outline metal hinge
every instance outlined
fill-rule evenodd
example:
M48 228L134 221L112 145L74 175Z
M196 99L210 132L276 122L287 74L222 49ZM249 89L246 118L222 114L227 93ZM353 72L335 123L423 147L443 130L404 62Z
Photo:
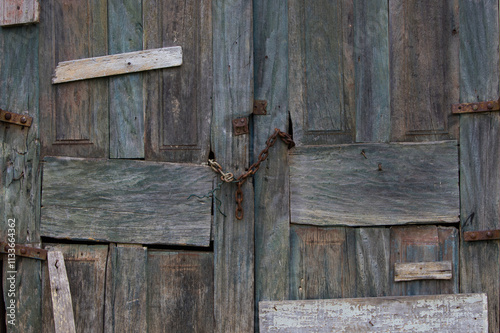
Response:
M463 236L465 241L479 241L492 240L496 240L500 239L500 230L487 230L483 231L472 231L464 232Z
M471 113L482 112L500 111L500 99L498 100L491 101L472 103L468 103L452 104L452 113L455 114Z
M239 118L235 119L232 121L233 125L233 132L235 136L246 134L250 133L249 132L249 123L248 118L244 117Z
M253 110L253 114L256 115L267 115L267 111L266 109L268 102L265 100L254 100Z
M0 121L13 124L17 124L17 125L30 127L32 123L32 117L31 117L27 115L19 114L7 111L0 109Z
M0 253L6 253L10 254L12 253L17 256L21 256L36 259L43 260L47 260L47 250L33 247L9 243L4 242L0 242ZM12 244L15 247L11 247Z

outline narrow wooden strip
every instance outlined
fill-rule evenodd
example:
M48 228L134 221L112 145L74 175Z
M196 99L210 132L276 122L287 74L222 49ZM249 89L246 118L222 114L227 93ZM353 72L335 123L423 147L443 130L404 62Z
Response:
M55 327L55 333L69 333L76 332L72 304L71 296L63 254L59 251L49 251L47 255L50 284Z
M452 280L452 261L444 261L442 262L426 262L404 263L396 263L394 268L395 272L394 281L397 282L405 281L422 280Z
M76 60L60 62L56 68L52 83L54 84L94 78L144 71L163 68L178 66L182 65L182 48L178 46L157 49L133 52Z
M279 332L294 333L309 331L319 333L326 332L399 332L408 331L431 332L455 332L459 333L488 332L487 309L487 299L485 294L454 294L450 295L441 295L406 297L390 297L347 299L266 302L259 302L259 312L261 333Z

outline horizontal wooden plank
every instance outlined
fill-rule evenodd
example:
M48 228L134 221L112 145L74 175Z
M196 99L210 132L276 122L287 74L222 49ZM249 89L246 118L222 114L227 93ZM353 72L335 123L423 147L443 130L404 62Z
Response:
M169 47L104 56L75 60L61 62L57 65L52 82L54 84L81 80L123 74L177 66L182 65L182 49L179 45L173 47Z
M211 223L211 201L207 199L187 198L192 194L203 195L211 190L214 175L210 168L199 165L160 163L126 160L99 160L68 158L46 158L43 170L43 191L41 231L43 235L49 237L145 244L165 244L203 246L209 246Z
M40 10L40 4L38 0L0 0L0 26L10 26L37 23L39 22Z
M394 270L395 270L394 279L395 282L405 281L422 280L452 280L452 261L443 261L441 262L425 262L403 263L395 263Z
M453 294L449 295L416 296L406 297L391 297L320 300L259 302L259 315L261 332L285 332L289 333L300 332L426 332L488 332L487 309L487 299L485 294Z
M363 144L296 148L290 154L291 221L298 224L363 226L374 225L389 225L415 223L450 223L458 221L459 209L458 168L458 150L456 141L447 141L421 144L406 143L396 144Z

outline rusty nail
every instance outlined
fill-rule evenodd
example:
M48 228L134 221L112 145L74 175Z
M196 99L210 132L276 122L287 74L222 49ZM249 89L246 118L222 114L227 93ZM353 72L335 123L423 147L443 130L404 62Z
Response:
M486 234L486 235L488 238L492 237L492 232L488 231Z
M476 234L475 233L471 233L470 236L471 239L476 239Z
M384 171L382 169L382 165L380 162L378 165L378 171Z
M4 116L4 117L6 120L10 120L12 117L13 116L9 113L6 113Z
M487 106L487 108L491 110L493 108L493 104L492 103L488 103Z
M21 248L20 253L22 254L26 254L27 252L25 248Z
M23 115L20 119L20 122L23 124L27 122L27 118L24 116Z
M361 152L361 156L362 154L366 160L367 158L367 157L364 150L362 150Z
M478 110L478 105L474 104L476 105L473 105L473 110L476 111Z
M243 118L241 118L240 121L241 123L245 123L245 119Z
M59 267L58 262L59 264L59 260L56 260L54 266L55 264L55 266L58 270Z

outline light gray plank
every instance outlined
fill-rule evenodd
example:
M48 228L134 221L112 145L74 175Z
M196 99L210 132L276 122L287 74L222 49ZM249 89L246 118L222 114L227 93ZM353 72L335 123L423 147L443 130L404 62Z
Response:
M24 24L30 24L39 22L40 10L40 4L38 0L0 0L0 7L1 8L0 15L0 26L8 26Z
M165 244L208 246L210 241L211 205L209 201L195 198L187 199L191 194L204 195L212 189L213 172L207 167L191 165L118 160L92 160L65 158L47 158L44 166L43 177L43 201L41 231L42 235L50 237L148 244L154 243Z
M457 164L458 154L456 141L427 144L368 144L321 147L297 148L292 151L290 157L291 215L291 222L300 224L365 226L438 222L448 223L457 222L459 213L458 174Z
M267 302L260 302L260 314L261 332L285 332L289 333L310 331L311 332L410 332L461 332L465 333L480 332L488 332L487 311L487 299L485 294L458 294L454 295L443 295L408 297L391 297L325 300Z

